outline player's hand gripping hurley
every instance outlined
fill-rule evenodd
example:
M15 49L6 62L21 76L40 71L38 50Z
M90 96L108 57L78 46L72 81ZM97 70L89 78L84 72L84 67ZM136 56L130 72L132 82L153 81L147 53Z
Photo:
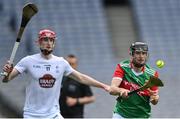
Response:
M154 76L150 76L150 78L148 82L146 83L144 83L146 84L141 87L135 90L128 93L128 95L131 95L140 91L150 88L154 86L163 87L164 85L162 81L158 78Z
M150 78L147 83L146 83L141 87L128 93L128 97L129 96L140 91L142 91L149 88L154 87L152 86L163 87L164 86L163 82L158 78L154 76L150 76ZM116 100L121 100L121 99L120 95Z
M27 24L30 20L38 11L38 9L35 4L29 3L27 4L23 7L22 18L20 27L18 33L17 38L12 51L9 62L11 64L13 64L13 61L15 57L17 50L19 46L22 35ZM8 77L8 73L7 72L3 72L2 71L1 76L3 76L3 82L8 82L7 75Z

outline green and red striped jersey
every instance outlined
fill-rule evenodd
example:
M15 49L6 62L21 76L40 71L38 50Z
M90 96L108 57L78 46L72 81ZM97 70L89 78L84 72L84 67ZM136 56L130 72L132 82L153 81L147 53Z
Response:
M150 100L149 91L147 90L143 90L145 91L141 91L130 96L126 99L121 99L123 98L118 99L116 104L114 110L115 113L119 113L122 116L126 118L149 118L151 113L151 108L149 98ZM153 69L148 65L147 64L142 68L142 72L141 73L137 73L132 69L130 60L126 60L121 62L117 65L113 77L118 77L122 78L122 81L119 87L124 88L130 90L130 91L135 90L144 85L147 80L149 80L150 76L152 75L158 77L158 72ZM151 90L158 91L158 87L152 87Z

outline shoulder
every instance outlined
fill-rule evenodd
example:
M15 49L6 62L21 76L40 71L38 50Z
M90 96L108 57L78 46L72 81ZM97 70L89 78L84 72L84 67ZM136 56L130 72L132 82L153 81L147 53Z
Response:
M24 57L16 64L16 69L17 67L18 66L22 66L20 67L24 66L27 66L34 63L34 61L33 60L35 56L33 55L29 55Z
M54 55L52 56L54 60L63 61L64 61L66 60L62 57L56 56Z
M146 64L145 67L145 72L151 75L155 75L157 72L155 69L150 66L151 65Z
M25 56L25 57L20 60L22 61L27 61L34 58L36 56L34 55L27 55L29 56Z
M130 60L124 60L119 63L119 64L121 67L125 67L130 68Z
M66 64L68 64L68 62L62 57L60 57L53 55L53 60L59 62Z
M28 55L23 58L24 59L29 59L40 58L40 54L34 54L32 55Z
M72 71L73 70L74 71L70 65L69 64L63 57L53 56L52 60L50 61L54 63L54 64L58 64L60 67L64 67L64 68L66 71L71 73ZM68 72L68 74L69 74L69 73Z

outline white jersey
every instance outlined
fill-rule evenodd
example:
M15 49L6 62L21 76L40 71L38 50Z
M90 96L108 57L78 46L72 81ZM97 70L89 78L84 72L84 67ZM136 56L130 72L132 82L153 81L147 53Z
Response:
M24 116L31 117L45 117L43 118L51 117L55 114L59 113L59 100L61 85L61 83L63 75L67 76L68 75L74 71L73 69L64 58L52 55L52 58L48 60L43 58L40 54L36 54L34 55L28 56L22 59L15 67L20 73L26 72L30 74L31 78L30 82L26 88L26 97L24 109Z

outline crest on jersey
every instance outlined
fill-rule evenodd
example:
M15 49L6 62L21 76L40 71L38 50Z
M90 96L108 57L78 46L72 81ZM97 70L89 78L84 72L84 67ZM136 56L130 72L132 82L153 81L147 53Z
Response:
M53 76L49 74L47 74L43 75L40 79L39 77L39 83L40 87L45 88L52 88L53 87L56 80Z

